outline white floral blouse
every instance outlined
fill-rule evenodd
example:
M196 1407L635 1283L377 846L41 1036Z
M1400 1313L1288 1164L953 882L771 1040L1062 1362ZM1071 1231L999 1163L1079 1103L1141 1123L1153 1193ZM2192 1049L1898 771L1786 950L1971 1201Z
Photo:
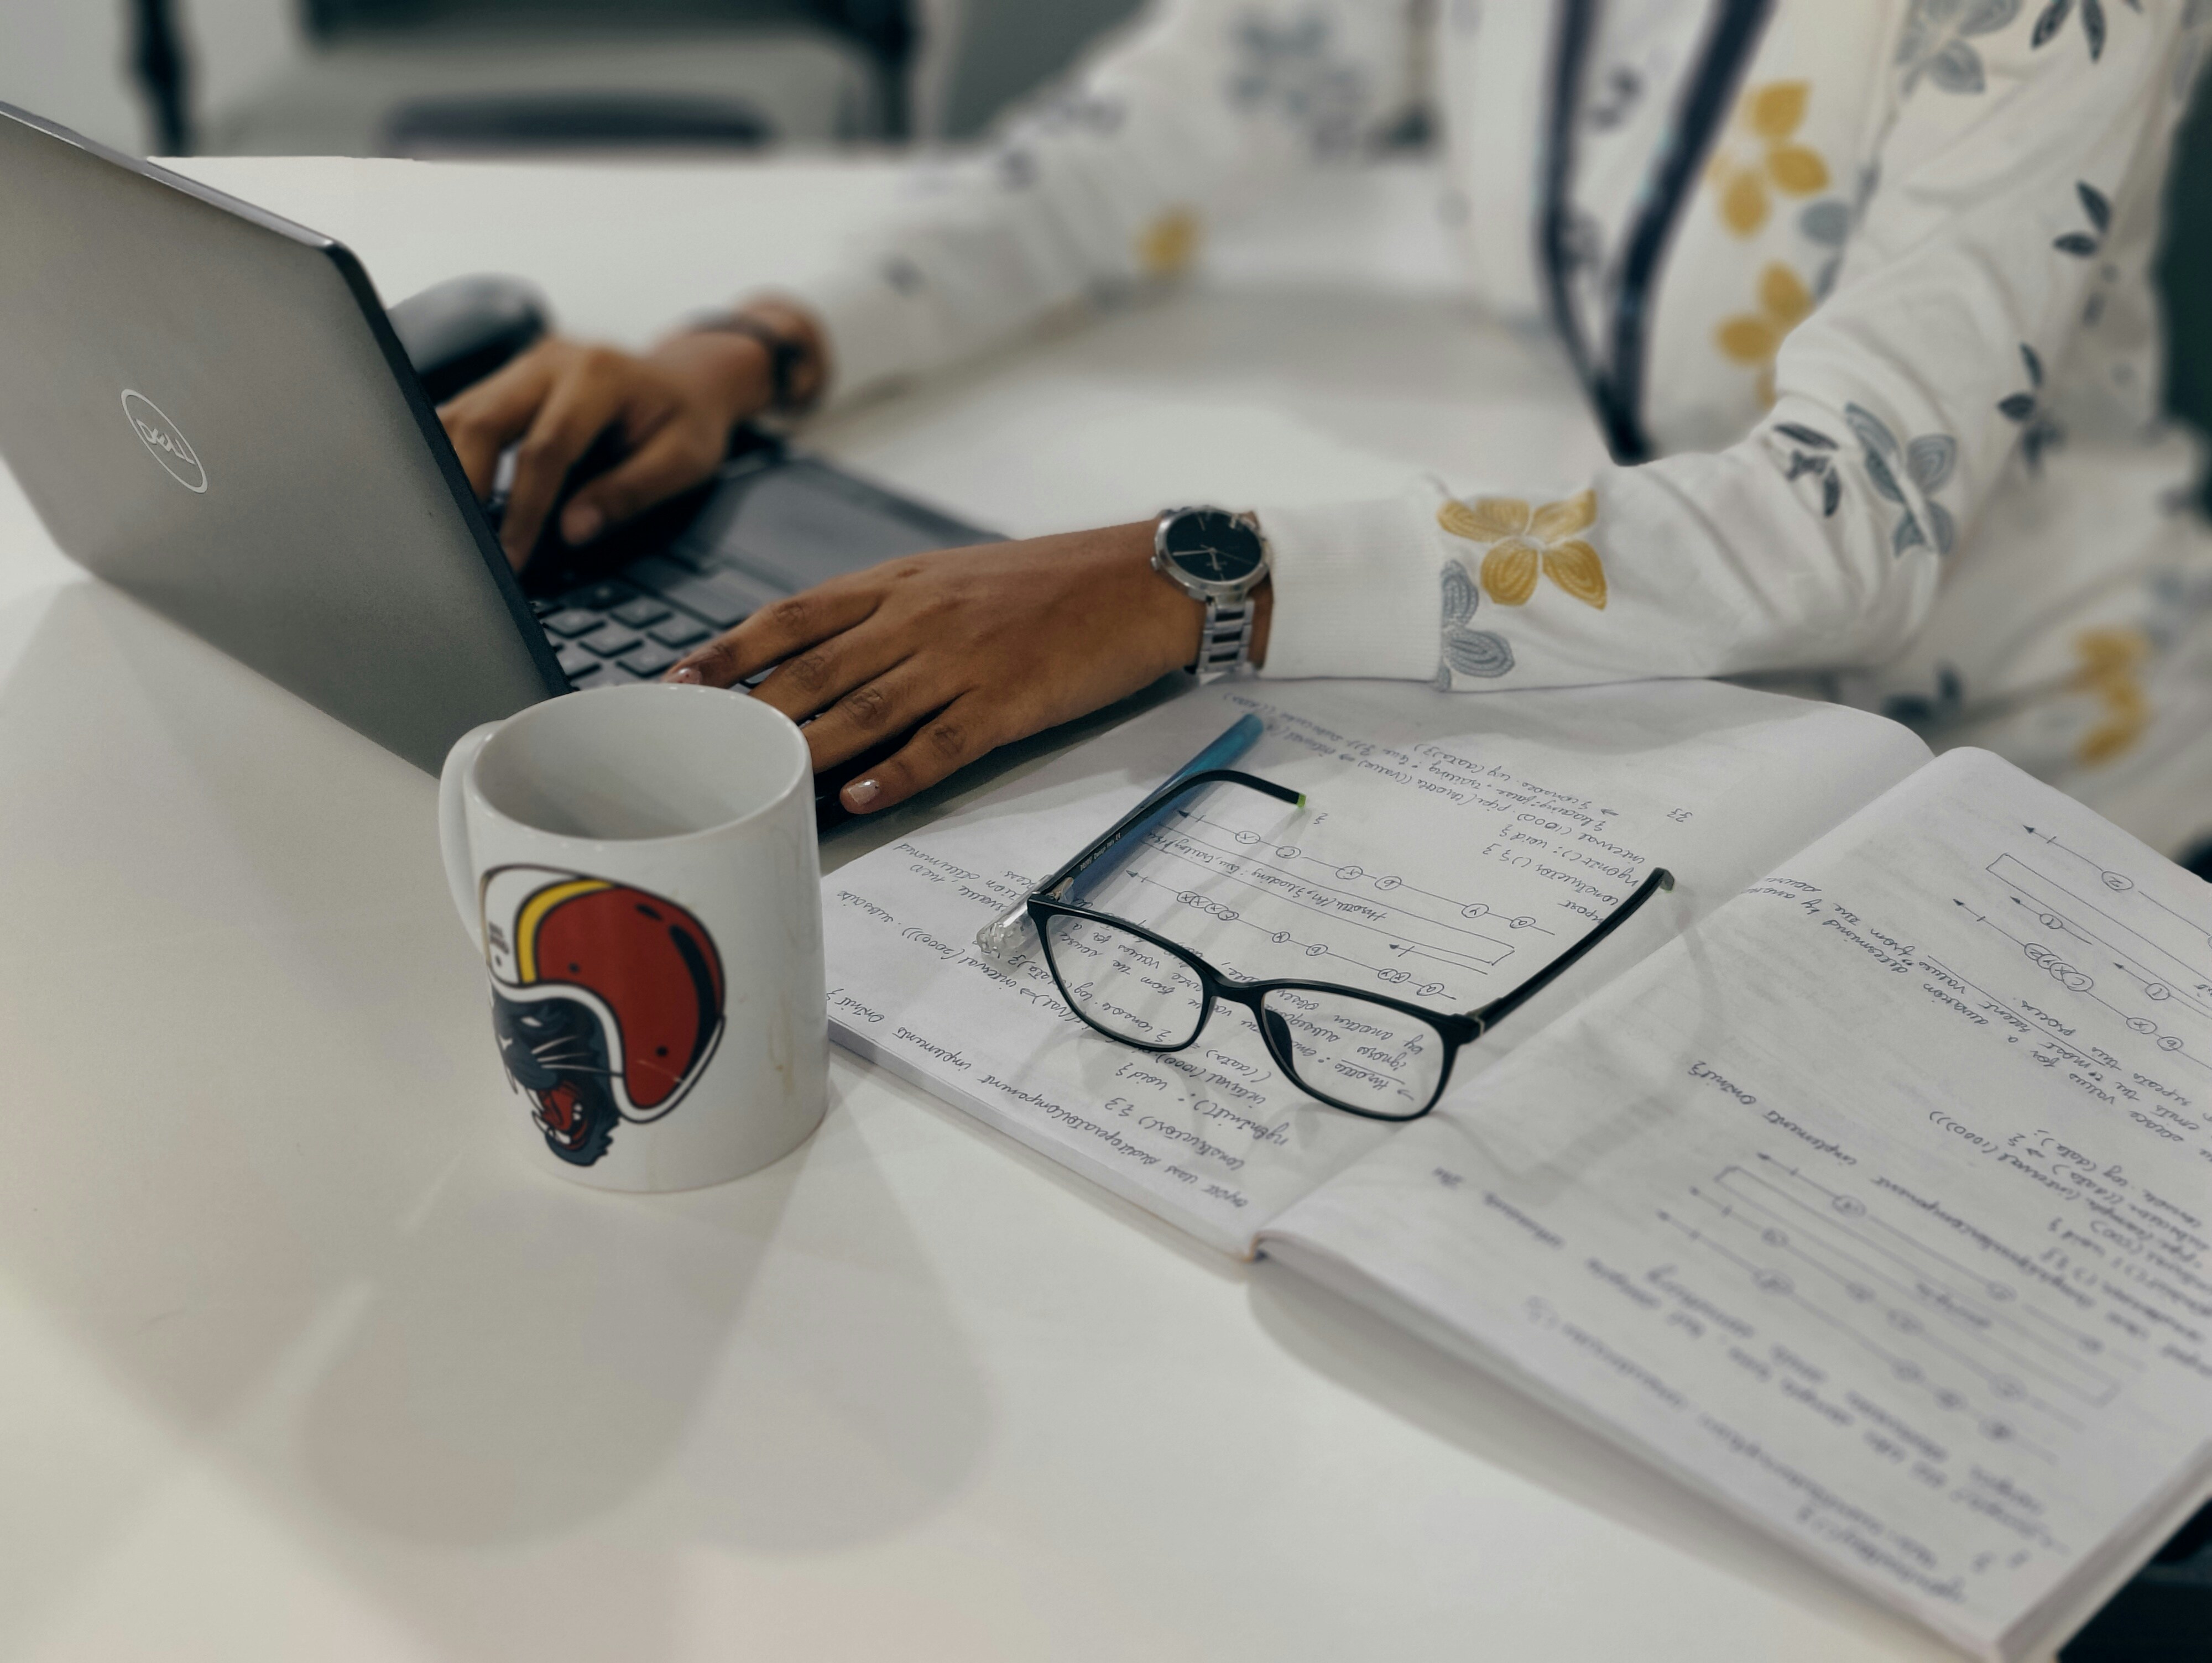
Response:
M2158 423L2163 334L2149 280L2168 153L2212 16L2212 0L1170 0L1066 94L961 166L927 174L915 206L838 273L801 288L827 321L843 395L934 367L1048 314L1187 263L1214 207L1430 112L1461 200L1470 287L1496 311L1545 316L1564 337L1615 460L1594 478L1416 483L1395 500L1261 512L1278 571L1267 675L1422 677L1454 689L1528 688L1654 676L1821 674L1828 690L1914 722L1937 742L1990 744L2170 850L2212 828L2212 540L2185 507L2198 462L2191 443Z

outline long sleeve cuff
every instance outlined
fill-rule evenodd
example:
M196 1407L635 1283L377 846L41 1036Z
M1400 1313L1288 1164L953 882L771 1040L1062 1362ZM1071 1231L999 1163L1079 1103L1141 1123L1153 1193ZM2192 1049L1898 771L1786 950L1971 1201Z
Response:
M839 404L893 382L915 376L933 367L927 321L919 300L903 292L895 280L896 269L868 263L781 286L781 291L812 313L825 332L830 359L830 379L823 404Z
M1390 500L1309 507L1262 509L1258 515L1272 550L1273 603L1264 674L1270 678L1328 677L1429 680L1438 667L1438 560L1433 529L1437 489L1425 483Z

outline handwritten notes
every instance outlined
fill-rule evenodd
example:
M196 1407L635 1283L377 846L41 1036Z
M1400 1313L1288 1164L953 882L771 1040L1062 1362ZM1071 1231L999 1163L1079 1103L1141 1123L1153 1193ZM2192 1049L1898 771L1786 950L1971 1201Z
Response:
M1989 1655L2019 1655L2080 1595L2115 1542L2204 1482L2212 1393L2212 914L2205 888L2078 806L1984 753L1951 753L1626 974L1425 1121L1292 1208L1263 1244L1442 1328L1951 1636Z
M1676 871L1679 889L1461 1060L1461 1082L1923 761L1926 752L1899 728L1855 713L1702 683L1472 699L1405 685L1237 683L1192 695L1156 710L969 808L835 872L823 884L835 1036L1214 1245L1238 1253L1288 1204L1390 1136L1389 1128L1321 1106L1283 1077L1243 1010L1221 1007L1188 1047L1161 1055L1113 1043L1077 1021L1036 943L994 960L974 948L975 933L1247 710L1262 714L1268 734L1241 766L1308 793L1304 812L1229 786L1208 791L1108 877L1088 903L1152 928L1234 975L1327 980L1452 1011L1469 1009L1539 969L1618 902L1655 862Z

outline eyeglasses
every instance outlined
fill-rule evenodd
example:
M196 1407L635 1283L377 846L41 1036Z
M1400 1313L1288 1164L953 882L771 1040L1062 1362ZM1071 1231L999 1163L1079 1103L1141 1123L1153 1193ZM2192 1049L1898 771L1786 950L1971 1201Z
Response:
M1549 965L1512 990L1469 1012L1443 1012L1333 982L1293 980L1253 980L1224 973L1188 948L1134 922L1080 904L1082 895L1198 788L1231 783L1297 806L1305 799L1292 790L1249 774L1221 768L1170 780L1030 893L1024 911L1036 930L1048 968L1071 1011L1094 1030L1117 1042L1154 1053L1176 1053L1195 1043L1220 1001L1249 1010L1273 1060L1302 1091L1337 1109L1379 1121L1407 1121L1427 1114L1448 1085L1457 1053L1583 958L1674 878L1656 867L1626 900ZM978 938L994 952L1006 944L999 932L1024 915L1017 912Z

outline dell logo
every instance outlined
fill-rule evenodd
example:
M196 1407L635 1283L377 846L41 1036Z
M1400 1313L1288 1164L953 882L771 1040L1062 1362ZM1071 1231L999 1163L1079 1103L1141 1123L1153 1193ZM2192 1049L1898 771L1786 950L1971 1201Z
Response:
M127 388L121 396L124 410L140 441L167 472L192 492L204 494L209 486L205 470L189 443L164 414L145 396Z

